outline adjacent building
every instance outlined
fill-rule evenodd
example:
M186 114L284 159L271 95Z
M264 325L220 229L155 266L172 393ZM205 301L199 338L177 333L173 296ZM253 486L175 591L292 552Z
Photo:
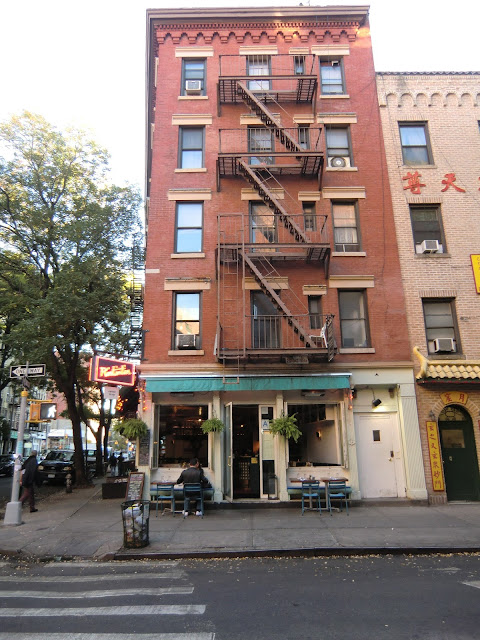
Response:
M153 480L176 480L182 463L198 456L214 488L214 500L288 500L291 483L303 477L347 477L355 498L425 499L427 495L415 395L415 381L373 63L367 6L315 7L300 6L291 8L183 9L147 10L147 233L144 320L145 344L141 367L142 415L150 427L149 451L139 462ZM269 420L294 413L303 435L297 443L271 434ZM219 417L225 424L224 432L204 434L199 425L208 417Z
M416 391L427 488L430 503L441 503L451 500L480 500L479 456L480 448L480 351L479 328L480 306L480 101L480 73L400 73L377 73L377 83L405 296L408 329L412 348L416 356Z

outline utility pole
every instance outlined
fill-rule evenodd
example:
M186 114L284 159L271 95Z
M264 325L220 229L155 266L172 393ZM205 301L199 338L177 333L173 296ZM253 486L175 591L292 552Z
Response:
M27 386L29 386L26 375L23 379L23 389L21 393L19 424L15 457L14 473L12 485L11 501L7 503L4 521L4 525L18 525L22 524L22 504L19 500L20 488L20 480L21 474L24 443L24 435L26 419L27 401L28 393ZM27 372L28 370L28 362L27 364Z

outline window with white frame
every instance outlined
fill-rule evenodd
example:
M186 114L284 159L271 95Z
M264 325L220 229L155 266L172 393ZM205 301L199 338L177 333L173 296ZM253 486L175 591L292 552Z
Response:
M174 292L173 308L174 306L173 348L176 350L192 350L201 348L200 317L201 293L197 292Z
M154 421L154 461L159 467L172 465L178 467L193 458L197 458L202 467L208 467L208 434L204 434L201 428L201 423L208 418L208 405L185 405L181 404L167 405L157 405L155 406ZM177 470L179 476L181 468Z
M246 57L246 71L248 76L267 76L271 75L271 55L257 54L255 55L250 55ZM265 80L258 79L254 80L249 80L247 85L249 90L255 92L269 90L271 87L271 82L269 79Z
M295 415L301 435L297 442L292 439L288 440L290 466L337 466L342 464L341 453L340 436L335 416L335 407L323 404L300 404L296 405L288 403L288 415Z
M340 169L353 166L350 139L350 131L349 126L338 126L326 125L325 129L327 153L327 167Z

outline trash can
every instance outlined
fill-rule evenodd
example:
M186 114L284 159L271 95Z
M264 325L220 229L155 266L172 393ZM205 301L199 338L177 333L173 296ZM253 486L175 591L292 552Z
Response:
M121 506L122 512L123 529L124 535L124 548L140 548L149 545L149 523L150 501L131 500L123 502Z

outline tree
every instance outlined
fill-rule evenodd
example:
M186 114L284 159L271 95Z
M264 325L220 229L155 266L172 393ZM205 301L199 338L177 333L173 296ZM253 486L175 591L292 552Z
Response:
M132 253L131 240L141 229L138 213L141 198L136 188L111 185L107 180L108 154L79 130L59 131L40 116L25 112L0 125L0 140L9 158L0 158L0 281L5 289L15 296L20 312L4 341L24 361L46 363L48 375L55 389L64 395L73 429L76 475L78 484L85 482L80 422L87 422L83 412L88 391L87 369L88 359L95 349L104 350L127 343L126 323L130 305L126 290L126 275Z

